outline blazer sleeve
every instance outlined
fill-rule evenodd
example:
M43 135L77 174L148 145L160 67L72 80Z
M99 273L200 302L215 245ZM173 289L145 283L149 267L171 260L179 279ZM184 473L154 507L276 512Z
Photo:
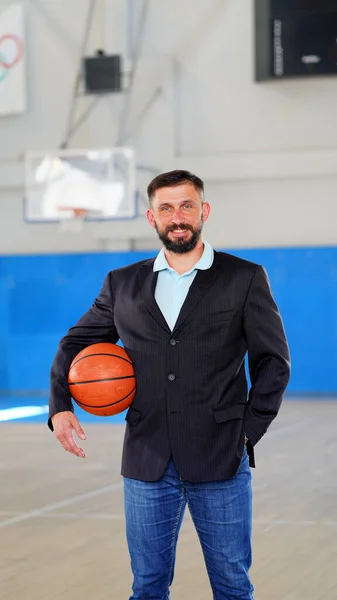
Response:
M281 317L273 297L266 271L263 267L259 265L253 277L246 300L244 314L244 326L248 350L248 360L251 383L245 420L245 432L250 445L254 446L266 432L273 419L277 416L290 375L290 358L288 345Z
M63 411L73 411L74 409L68 385L68 373L70 365L73 359L81 350L90 345L95 343L104 342L116 343L119 338L114 322L113 309L112 276L111 272L106 277L99 295L95 300L92 306L67 333L61 340L51 368L50 381L49 413L48 424L49 428L53 430L51 418L54 414Z

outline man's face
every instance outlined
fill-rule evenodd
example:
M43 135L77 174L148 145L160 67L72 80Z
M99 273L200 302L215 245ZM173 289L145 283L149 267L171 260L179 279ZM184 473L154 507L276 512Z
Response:
M167 250L176 253L184 253L193 250L196 246L200 238L203 226L209 215L210 207L207 202L202 202L199 192L191 183L185 183L180 185L171 187L164 187L157 190L152 200L151 205L147 212L147 217L151 226L155 228L161 241Z

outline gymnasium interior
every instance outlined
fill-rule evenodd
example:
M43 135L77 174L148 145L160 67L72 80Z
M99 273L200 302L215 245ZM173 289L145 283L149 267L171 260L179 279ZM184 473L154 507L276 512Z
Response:
M146 219L148 183L161 172L186 168L203 179L211 213L202 235L214 248L265 266L283 321L291 353L291 378L278 416L255 448L256 466L253 470L253 563L251 574L257 600L337 600L337 481L336 476L337 366L337 0L106 0L0 0L0 472L0 600L126 600L131 594L131 570L125 535L122 480L120 469L126 412L110 417L93 416L75 405L75 412L87 435L84 461L64 451L47 426L50 370L60 339L92 305L108 271L157 255L162 245ZM171 600L206 600L212 597L200 547L190 515L186 514L179 539Z

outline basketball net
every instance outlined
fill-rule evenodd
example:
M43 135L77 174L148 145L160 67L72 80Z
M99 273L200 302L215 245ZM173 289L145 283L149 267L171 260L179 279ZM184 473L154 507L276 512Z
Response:
M84 226L84 222L88 211L83 208L67 208L59 207L59 210L66 210L67 214L62 218L60 220L60 231L65 232L77 233L82 231Z

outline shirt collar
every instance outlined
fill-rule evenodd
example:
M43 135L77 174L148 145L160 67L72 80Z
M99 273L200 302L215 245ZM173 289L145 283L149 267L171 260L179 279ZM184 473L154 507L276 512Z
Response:
M211 245L206 241L204 241L204 250L202 255L195 265L187 272L189 273L196 269L201 270L205 270L209 269L212 265L214 258L214 251ZM173 271L173 270L168 264L165 255L164 248L162 248L155 260L153 267L154 272L163 270L167 269Z

